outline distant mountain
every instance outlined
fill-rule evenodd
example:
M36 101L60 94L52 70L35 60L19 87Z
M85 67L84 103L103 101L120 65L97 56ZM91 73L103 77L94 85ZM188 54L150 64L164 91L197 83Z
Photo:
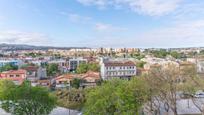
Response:
M24 50L41 50L56 49L68 50L71 49L90 49L86 47L60 47L46 46L36 46L32 45L18 44L7 44L3 43L1 44L0 45L0 50L9 51Z

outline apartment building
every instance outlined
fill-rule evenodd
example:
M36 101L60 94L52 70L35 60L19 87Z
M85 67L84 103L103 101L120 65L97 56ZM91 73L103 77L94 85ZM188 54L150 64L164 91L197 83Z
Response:
M103 60L101 63L101 75L102 79L107 80L105 79L117 78L126 79L130 79L130 77L135 76L136 76L137 72L137 68L134 62L133 62L129 60Z
M81 58L72 58L74 59L69 59L69 63L68 61L69 65L70 72L71 71L75 71L77 68L79 64L83 63L87 63L88 62L87 59Z
M9 64L20 67L22 64L23 66L23 61L14 59L0 59L0 67L5 66L3 65Z

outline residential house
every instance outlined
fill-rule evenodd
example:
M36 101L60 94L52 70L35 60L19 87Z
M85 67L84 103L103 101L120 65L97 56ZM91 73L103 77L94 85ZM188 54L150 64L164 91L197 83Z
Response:
M97 72L88 71L88 72L83 75L82 75L81 79L82 81L81 86L85 88L86 87L93 87L97 85L97 82L101 81L100 80L100 74L101 73Z
M30 66L22 68L27 71L27 80L31 81L32 86L36 86L37 85L37 81L42 78L47 78L46 72L46 68L39 67L35 66Z
M70 87L70 83L71 81L74 77L74 75L72 74L65 74L63 75L62 75L58 77L55 78L55 82L57 90L59 88L65 88Z
M26 71L26 70L21 69L19 70L14 70L6 71L1 73L1 78L3 79L7 79L11 80L17 85L18 85L22 84L25 79L26 79L26 74L27 76Z
M38 80L37 85L40 86L50 88L52 84L51 85L51 80L46 78L42 78Z

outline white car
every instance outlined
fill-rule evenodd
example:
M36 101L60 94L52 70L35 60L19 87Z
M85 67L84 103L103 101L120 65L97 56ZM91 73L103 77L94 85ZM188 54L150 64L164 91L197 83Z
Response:
M197 98L204 98L204 92L197 92L194 96Z

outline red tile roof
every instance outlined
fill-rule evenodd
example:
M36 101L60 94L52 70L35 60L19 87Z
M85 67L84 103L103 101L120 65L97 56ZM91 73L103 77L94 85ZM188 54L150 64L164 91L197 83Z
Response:
M95 72L89 71L81 78L84 79L88 77L90 77L96 79L100 79L100 75L99 72Z
M104 66L135 66L135 63L131 61L111 61L103 63L106 65Z
M2 74L26 74L26 70L20 69L18 70L13 70L2 72Z
M24 68L22 68L28 71L37 71L38 67L34 66L29 66Z
M74 77L74 75L72 74L66 74L62 75L58 77L55 78L55 80L64 79L73 79Z

